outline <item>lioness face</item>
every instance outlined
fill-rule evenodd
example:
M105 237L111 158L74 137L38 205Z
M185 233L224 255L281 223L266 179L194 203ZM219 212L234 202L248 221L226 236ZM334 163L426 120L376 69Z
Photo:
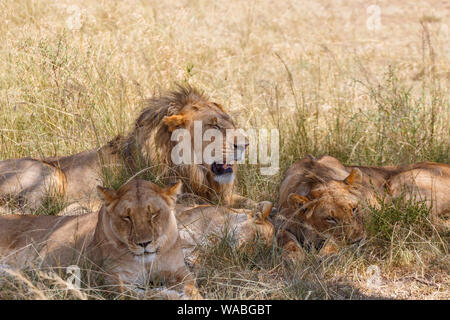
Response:
M359 241L364 238L365 234L362 218L359 209L360 200L354 191L353 180L349 179L350 175L346 180L342 181L333 180L329 182L314 186L306 197L295 193L290 194L288 198L289 210L295 210L295 217L301 226L309 231L304 233L311 236L311 230L315 239L306 239L312 242L317 241L316 235L323 240L330 238L340 243L354 243Z
M176 221L173 213L176 196L179 192L181 188L181 183L177 183L174 187L163 189L148 181L136 180L125 185L117 191L98 187L99 191L105 203L105 208L113 236L127 248L131 254L149 261L160 251L174 243L178 236Z
M185 105L178 114L163 118L170 131L172 131L177 128L184 128L190 132L191 140L191 146L193 147L192 158L192 162L200 167L214 176L214 180L219 183L231 183L234 179L235 163L244 159L245 151L249 144L247 137L241 130L237 130L235 124L231 118L223 109L219 104L210 102L196 102L198 103ZM215 154L212 148L214 142L214 150L219 150L220 154ZM202 159L201 164L194 159ZM201 146L201 155L199 148L195 146Z

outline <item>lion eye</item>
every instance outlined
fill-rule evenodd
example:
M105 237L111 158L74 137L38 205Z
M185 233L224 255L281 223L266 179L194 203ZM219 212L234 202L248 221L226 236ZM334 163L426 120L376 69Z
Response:
M333 217L327 217L326 220L328 223L335 225L339 224L338 223L337 219L336 219Z
M131 223L131 219L130 217L131 211L129 207L126 211L126 215L121 218L126 221Z
M150 219L152 222L158 217L161 210L155 211L156 212L151 212L150 207L146 208L148 209L148 214L150 215Z
M354 216L357 212L357 208L355 207L351 209L353 210L352 211L352 212Z

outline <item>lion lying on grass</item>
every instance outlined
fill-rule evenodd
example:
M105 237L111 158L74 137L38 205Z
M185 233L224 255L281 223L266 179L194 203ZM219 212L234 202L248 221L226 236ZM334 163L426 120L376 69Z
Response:
M103 205L98 213L74 216L50 216L10 215L0 216L0 264L6 264L18 268L42 266L47 267L66 267L73 264L81 265L86 262L104 271L106 283L122 291L129 286L143 286L153 279L162 280L169 286L181 292L178 297L200 298L194 279L185 264L174 211L176 197L180 191L181 183L169 188L162 189L150 182L142 180L133 180L116 191L99 187L99 192L103 201ZM162 290L162 294L166 293L173 297L173 290Z
M134 128L127 137L117 137L103 147L68 156L57 157L40 160L26 158L20 159L0 161L0 202L17 204L23 211L26 207L31 210L38 208L50 191L70 202L80 202L84 205L89 206L91 195L95 195L95 187L103 182L107 173L126 169L130 176L136 174L140 169L151 167L153 171L158 164L162 167L162 175L174 179L182 179L187 192L207 201L219 201L225 205L231 205L243 201L251 201L232 193L237 168L235 162L242 159L248 144L248 139L238 130L231 135L227 130L236 128L232 119L219 104L212 102L203 94L191 87L180 87L177 91L170 92L166 95L149 99L146 107L137 118ZM193 164L174 165L171 158L172 149L178 142L170 140L175 129L187 129L194 140L194 121L202 123L202 134L209 129L219 130L223 135L223 158L220 162ZM191 153L194 157L196 143L191 143ZM201 151L205 151L206 143L201 143Z
M431 209L431 221L441 224L443 218L450 214L450 165L428 162L402 166L371 167L361 166L344 166L336 159L330 156L324 156L318 159L308 156L293 164L288 170L280 187L279 210L275 224L280 228L277 237L279 245L290 251L301 251L300 243L319 247L324 240L331 239L335 243L356 243L365 237L365 231L363 223L365 205L377 206L381 195L387 194L391 198L403 196L408 200L414 200L425 201ZM332 248L324 246L324 251L333 250Z
M269 218L272 208L272 203L267 201L258 203L256 210L240 209L235 209L206 205L191 207L180 206L177 210L176 215L182 244L186 259L193 264L195 264L196 256L196 249L198 245L202 245L212 241L226 237L232 240L233 244L237 247L248 245L257 240L261 240L268 244L272 243L274 232L274 227Z

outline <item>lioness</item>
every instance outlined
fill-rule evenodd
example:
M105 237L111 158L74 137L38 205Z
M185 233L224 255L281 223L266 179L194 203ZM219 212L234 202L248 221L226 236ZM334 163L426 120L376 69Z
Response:
M402 166L371 167L363 166L344 166L337 159L330 156L324 156L318 159L308 156L293 164L288 170L280 187L279 212L276 219L276 224L281 228L277 235L279 244L289 250L298 250L299 242L317 246L325 239L332 239L336 242L356 242L364 238L363 214L362 210L365 204L378 205L376 194L387 194L391 197L404 196L408 199L425 200L432 209L432 219L435 221L450 214L450 165L428 162Z
M97 185L101 183L105 169L125 167L132 174L136 173L140 168L162 163L164 170L163 175L182 179L188 192L206 200L213 201L220 200L222 204L229 205L248 200L233 193L234 180L237 168L235 162L242 159L248 144L248 138L237 129L231 136L229 129L236 129L232 119L219 104L210 101L207 96L188 86L158 97L153 97L147 101L147 106L140 114L131 133L125 137L117 137L101 148L82 152L74 155L50 158L39 160L26 158L22 159L0 161L0 202L9 200L23 208L34 209L39 206L49 189L64 197L68 201L76 201L88 205ZM223 134L223 154L218 156L221 160L210 163L194 161L194 155L205 150L207 142L194 142L194 137L200 140L207 129L214 129ZM172 151L178 142L172 140L172 133L177 129L186 129L190 134L192 140L191 146L191 164L174 164L171 157ZM202 124L201 129L195 128L194 122ZM194 135L194 129L201 133Z
M130 286L139 286L154 278L165 280L167 285L182 286L182 295L192 298L200 298L194 279L185 265L174 210L176 198L181 188L180 182L174 186L162 189L150 182L142 180L133 180L116 191L109 189L98 187L99 194L103 200L103 205L99 212L75 216L54 216L8 215L0 216L0 262L17 268L40 265L55 267L63 267L88 261L105 272L106 282L120 289Z
M272 243L274 232L274 227L269 218L272 208L272 202L264 201L257 204L256 210L240 209L236 209L206 205L191 207L177 206L176 215L185 258L190 262L195 264L196 252L194 252L198 245L204 244L216 237L221 238L225 236L229 236L237 247L250 244L255 240L260 239L268 244Z

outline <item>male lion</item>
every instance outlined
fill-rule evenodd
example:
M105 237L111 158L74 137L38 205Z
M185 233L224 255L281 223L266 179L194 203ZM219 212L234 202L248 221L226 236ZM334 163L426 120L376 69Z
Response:
M47 267L66 267L73 264L88 263L102 270L106 275L105 281L121 291L127 286L140 286L153 279L164 280L167 285L182 286L182 295L192 298L200 298L194 279L185 264L174 211L176 198L181 188L181 181L172 187L161 188L150 182L142 180L133 180L116 191L97 187L104 204L98 212L74 216L54 216L8 215L0 216L0 264L6 264L15 268L23 268L43 265Z
M379 205L377 195L386 194L392 198L404 196L408 199L414 199L426 201L432 210L432 221L439 221L440 217L447 216L450 212L450 165L428 162L402 166L369 167L365 166L344 166L337 159L330 156L324 156L318 159L308 156L293 164L288 170L280 187L279 212L276 218L276 224L281 228L277 235L279 244L289 250L298 250L299 242L317 246L324 240L331 239L336 243L352 243L360 240L366 235L363 224L364 210L364 204L375 206Z
M248 144L248 138L238 130L229 135L231 129L236 129L232 119L219 104L210 101L206 96L190 86L179 87L177 91L170 92L166 95L152 98L147 101L147 106L136 120L134 128L127 137L117 137L101 148L82 152L74 155L50 158L46 158L41 161L32 158L0 161L0 201L11 199L23 209L26 204L29 209L36 209L41 203L49 189L69 201L76 201L88 204L95 188L103 179L106 171L110 169L126 168L130 175L136 174L142 167L153 167L162 163L163 175L172 178L181 178L188 192L209 201L219 200L226 205L235 204L239 201L251 201L232 193L237 168L235 162L242 159ZM222 153L219 160L209 164L204 161L200 163L194 162L194 156L204 151L208 143L194 140L194 122L203 124L200 133L196 138L201 140L205 131L213 128L224 135ZM178 141L172 141L172 133L177 129L186 129L190 134L192 140L191 147L191 162L187 164L176 164L172 162L171 154Z

